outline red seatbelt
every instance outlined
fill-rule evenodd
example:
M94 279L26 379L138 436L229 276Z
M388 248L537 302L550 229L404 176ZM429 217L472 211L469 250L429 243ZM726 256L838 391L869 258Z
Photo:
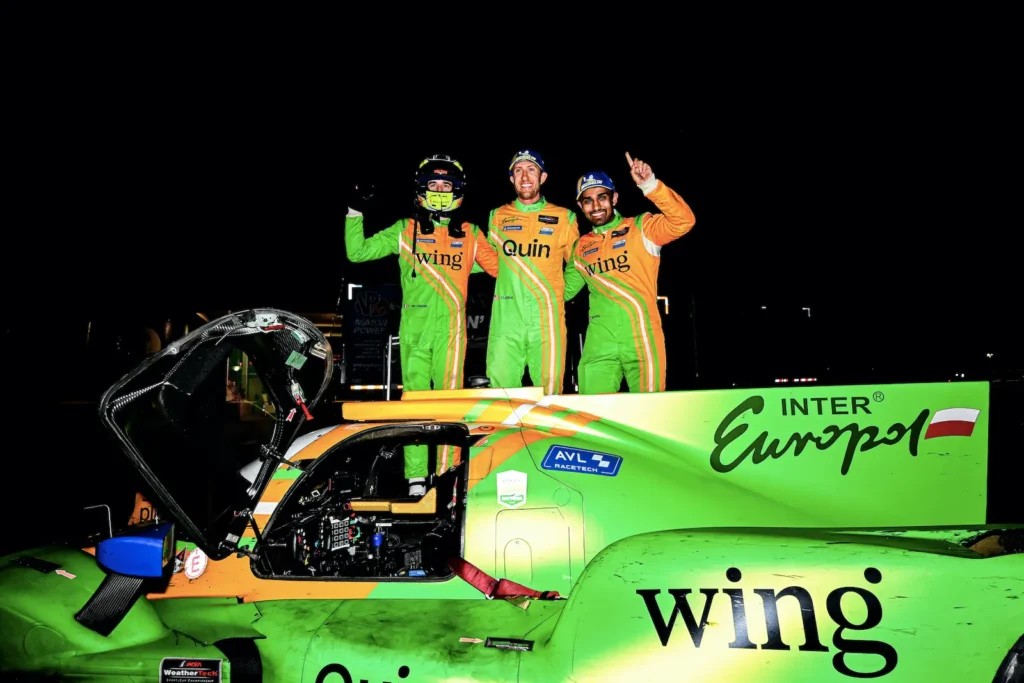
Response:
M555 591L548 591L540 592L506 579L495 579L464 559L456 557L448 560L449 567L462 579L482 592L488 599L518 597L528 597L543 600L553 600L559 598L559 593Z

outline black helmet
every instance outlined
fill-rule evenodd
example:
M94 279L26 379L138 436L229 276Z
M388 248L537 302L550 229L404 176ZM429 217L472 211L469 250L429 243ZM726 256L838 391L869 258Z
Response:
M460 207L464 199L466 183L465 173L461 163L448 155L433 155L426 158L420 163L416 173L416 190L415 199L416 205L431 213L442 214L448 214ZM433 191L428 189L428 183L432 180L444 180L452 183L452 190L448 192Z

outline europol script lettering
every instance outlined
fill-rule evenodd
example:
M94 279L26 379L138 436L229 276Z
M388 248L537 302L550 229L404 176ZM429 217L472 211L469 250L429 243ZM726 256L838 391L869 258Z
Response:
M908 409L906 422L894 421L888 424L863 424L853 419L843 426L839 421L818 430L797 429L783 435L774 435L765 430L744 438L745 433L757 429L747 422L749 416L761 414L766 405L763 396L755 395L744 400L726 415L715 431L714 438L715 446L710 455L710 465L717 473L728 473L748 459L755 465L787 455L798 456L811 445L818 451L828 451L846 437L840 472L843 476L849 472L856 454L870 451L881 446L893 447L901 444L911 456L917 456L920 440L948 436L970 437L981 410L966 408L938 410L929 422L930 409L924 407L915 415ZM817 411L804 400L803 404L782 402L782 415L790 417L800 415L851 415L864 414L867 420L873 420L867 398L862 397L809 399L817 404Z
M621 466L622 458L615 455L557 445L553 445L548 450L541 464L542 469L613 477L617 475Z

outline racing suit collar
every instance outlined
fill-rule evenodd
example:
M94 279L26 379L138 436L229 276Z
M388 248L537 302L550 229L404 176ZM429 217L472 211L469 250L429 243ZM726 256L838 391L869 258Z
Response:
M597 228L593 228L593 232L596 234L601 234L609 230L616 228L623 220L623 216L615 209L613 209L614 213L613 219L606 224Z
M518 197L514 201L514 205L518 211L527 212L536 212L542 210L547 204L546 198L542 195L538 201L530 205L522 204Z

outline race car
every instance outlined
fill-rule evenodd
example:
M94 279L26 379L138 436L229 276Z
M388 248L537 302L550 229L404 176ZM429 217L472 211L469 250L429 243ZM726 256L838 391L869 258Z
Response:
M345 403L335 424L310 422L333 375L333 349L314 324L285 310L253 308L216 319L147 359L103 394L99 416L150 488L131 524L87 548L44 546L0 558L0 670L7 678L120 681L519 681L840 681L851 680L1024 681L1024 526L987 526L989 389L986 383L863 385L597 395L544 395L536 388L408 392L397 401ZM267 408L241 423L225 404L225 365L241 351L259 380ZM410 448L428 450L430 467L425 496L410 496L402 456Z

